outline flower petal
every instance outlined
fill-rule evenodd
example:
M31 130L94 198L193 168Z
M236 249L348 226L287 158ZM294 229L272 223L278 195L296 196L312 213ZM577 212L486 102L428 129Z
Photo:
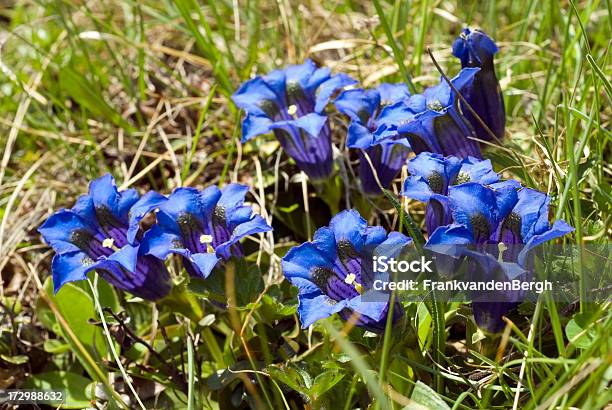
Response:
M360 215L357 211L350 209L341 212L334 216L330 222L329 227L334 233L336 243L343 241L347 241L359 252L365 243L365 234L367 226L367 222Z
M551 227L543 233L537 234L531 237L519 254L518 259L518 263L522 266L526 266L526 260L531 250L547 241L566 235L574 231L575 229L562 220L555 221Z
M409 173L413 176L421 177L427 184L431 192L443 195L447 195L448 188L455 180L459 172L461 165L460 160L456 157L452 156L444 157L439 154L424 152L418 155L409 161L407 168ZM414 196L404 195L418 200L426 201L429 199L422 199ZM414 182L420 184L420 180L416 179Z
M108 260L114 261L118 263L128 271L133 272L136 268L139 251L139 246L134 246L128 244L115 252L108 257Z
M444 79L441 79L439 84L435 86L428 88L424 90L423 95L427 102L427 109L442 112L449 106L453 104L453 95L452 90L448 84Z
M512 212L520 217L521 224L520 227L521 237L525 243L530 240L533 236L543 233L549 229L549 224L548 217L550 198L545 193L528 188L522 188L518 193L518 201L514 207Z
M347 75L341 73L333 76L329 79L321 84L318 90L316 98L316 102L314 110L317 113L321 114L335 93L347 86L352 85L358 82Z
M367 127L361 124L355 122L351 122L348 129L348 133L347 137L346 146L350 148L359 148L364 149L369 147L373 145L374 141L374 136Z
M248 186L240 184L235 183L231 183L223 188L221 191L221 195L216 204L218 206L228 210L242 205L244 201L245 197L249 190Z
M380 96L376 90L353 89L344 91L335 99L334 104L340 112L348 116L353 121L366 125L368 121L374 114L380 104Z
M77 200L73 207L69 210L75 213L94 230L100 229L96 218L96 216L93 201L90 195L81 195Z
M269 133L272 129L273 121L266 117L249 113L245 118L242 124L242 144L257 136L263 134Z
M406 84L402 83L390 84L392 83L381 83L376 89L380 96L380 105L390 105L404 100L410 97L410 93Z
M154 191L149 191L138 200L132 207L129 212L129 227L127 233L128 242L131 244L135 243L138 232L140 228L140 222L147 214L153 211L166 201L168 201L166 197Z
M397 130L402 124L413 120L415 116L415 112L403 102L398 102L398 103L386 106L382 109L376 121L378 127L384 126L385 130L392 129ZM377 134L379 133L377 129Z
M54 291L55 295L63 285L69 282L83 280L87 278L87 274L91 269L93 262L85 253L78 251L74 252L69 252L61 254L57 254L53 257L52 264L52 270Z
M371 289L362 295L359 295L353 298L348 301L348 307L354 311L376 322L378 322L386 316L390 295L382 292Z
M476 243L484 243L496 229L499 222L498 215L497 196L495 191L480 184L470 182L463 184L449 187L449 193L450 203L454 220L458 224L463 225L470 230Z
M316 113L309 113L294 120L278 121L270 125L270 129L281 129L288 130L291 134L292 127L296 127L305 131L308 136L314 138L320 137L321 132L327 121L327 117L321 115Z
M333 231L328 227L320 227L314 234L312 243L322 254L326 256L328 260L332 264L336 260L337 256L337 246L335 237Z
M107 208L112 216L118 221L127 225L128 219L128 212L131 207L138 199L138 193L133 189L126 190L121 192L118 191L114 178L108 173L103 176L90 182L89 193L97 212L100 207ZM98 221L102 224L103 221Z
M299 246L291 249L281 261L281 266L284 274L290 282L297 286L298 284L294 278L300 278L312 281L312 274L314 269L319 268L333 269L333 263L326 257L322 253L314 244L307 242Z
M459 173L460 175L458 183L469 182L477 182L486 185L498 182L500 178L498 174L493 169L490 159L484 160L469 156L461 162L461 167Z
M222 195L220 191L216 186L212 186L202 192L192 187L184 187L176 188L166 201L161 204L157 216L159 224L178 233L182 231L178 220L186 215L190 215L199 226L193 228L202 229L207 225L207 221L214 209L214 206Z
M455 224L438 227L429 237L424 247L429 250L438 253L451 256L457 258L463 255L467 245L473 243L474 239L471 231L466 226Z
M507 181L503 181L503 182L488 186L493 188L496 196L496 205L498 210L497 215L498 220L500 221L504 218L510 213L517 203L518 199L518 195L516 185Z
M258 116L269 117L272 113L269 109L265 108L271 104L278 110L279 97L262 77L258 76L248 81L244 82L232 96L233 102L240 108L244 110L249 114L253 114Z
M348 302L344 300L339 302L335 301L321 292L314 292L310 293L300 293L298 297L298 313L303 329L307 328L319 320L329 317L335 313L339 312L347 307Z
M411 175L404 182L403 191L402 189L401 195L409 198L418 200L422 202L428 202L433 192L430 187L427 181L423 177L419 176Z
M303 64L295 65L291 65L285 68L285 79L286 83L297 83L303 91L308 91L310 85L310 81L317 68L314 62L310 59L306 59ZM287 88L291 88L288 85ZM321 78L320 74L318 77Z
M88 244L80 245L77 240L84 240L89 237L93 237L96 233L88 222L71 210L67 210L61 209L49 217L38 230L42 235L45 241L59 254L79 251Z
M372 246L377 245L385 241L387 237L387 234L384 228L380 226L368 226L366 229L366 237L364 245L367 246ZM394 233L393 232L389 234L390 238Z
M216 253L226 259L230 257L231 246L236 243L241 239L249 235L251 235L272 230L272 229L265 220L259 215L253 215L251 219L238 225L233 231L229 240L226 242L216 247Z
M216 254L212 253L195 253L197 254L192 254L190 260L195 268L197 273L203 278L207 278L217 264L220 259Z
M152 255L161 260L165 260L172 252L187 257L191 255L190 251L185 246L179 234L165 229L159 225L154 225L151 229L146 232L140 245L141 252L148 255Z
M456 57L460 59L463 67L479 67L489 61L492 63L493 56L499 51L494 41L483 32L479 30L474 30L472 32L469 28L465 28L453 44L452 49L452 54Z
M458 75L454 77L451 81L453 85L459 92L463 92L464 88L469 86L472 82L477 74L481 69L477 67L471 68L464 68L460 71Z

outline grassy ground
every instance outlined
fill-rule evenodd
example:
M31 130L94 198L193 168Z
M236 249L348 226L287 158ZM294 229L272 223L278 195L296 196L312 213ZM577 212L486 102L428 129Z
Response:
M320 227L328 222L330 213L312 197L309 211L304 209L297 173L271 137L240 145L240 113L228 97L248 77L310 57L369 85L409 78L419 90L440 78L426 50L451 74L459 70L449 46L464 25L480 27L498 41L497 71L505 97L508 122L505 145L489 147L487 154L497 169L551 195L553 214L576 227L573 243L605 244L611 236L610 139L612 5L609 0L561 1L372 1L268 1L124 0L92 1L52 0L0 2L0 269L3 285L0 289L0 389L28 384L66 387L77 408L92 397L90 382L97 381L111 406L138 405L130 391L135 388L147 407L242 408L250 406L281 408L365 408L373 401L376 408L401 408L429 396L429 408L605 408L610 402L612 316L609 302L589 306L584 297L563 305L544 298L529 308L502 337L489 337L468 346L454 333L458 322L469 325L465 306L446 306L446 355L432 355L432 342L437 336L428 311L413 305L411 326L404 334L371 339L331 318L307 332L298 331L294 297L277 264L289 245L306 240L305 219ZM193 299L190 315L173 314L181 307L153 305L128 299L99 282L95 299L88 284L70 287L55 298L49 288L50 252L35 230L54 209L69 205L87 189L88 181L110 171L123 187L154 188L168 194L174 187L243 182L252 186L252 200L275 220L275 236L267 236L250 258L262 267L252 293L230 285L230 311ZM369 220L396 229L397 217L387 204ZM121 342L118 361L106 342L105 333ZM350 158L343 148L343 135L335 135L343 164L350 168ZM590 255L578 251L575 272L579 276ZM347 187L346 205L360 201L354 187ZM96 300L119 316L106 315L102 325ZM422 209L412 203L408 208L415 221L422 221ZM124 384L118 363L135 378ZM580 334L566 330L571 319L580 326ZM191 290L210 297L213 291L195 286ZM495 354L487 355L484 347L493 345Z

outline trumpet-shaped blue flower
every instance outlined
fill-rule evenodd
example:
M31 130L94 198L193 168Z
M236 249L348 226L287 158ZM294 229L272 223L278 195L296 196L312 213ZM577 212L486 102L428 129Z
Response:
M56 252L52 262L53 281L55 293L67 282L86 279L88 271L97 270L103 278L116 287L148 300L159 299L167 294L171 287L170 276L163 263L153 257L145 255L140 248L139 239L142 235L139 229L139 221L166 199L154 192L150 192L139 199L138 193L132 189L119 192L111 175L108 174L91 182L88 194L80 197L72 209L61 209L48 218L39 230L45 240Z
M299 298L298 313L304 329L318 320L326 318L338 312L345 321L357 313L357 325L373 332L380 332L384 330L389 310L389 296L368 299L367 296L372 292L373 274L367 265L372 263L372 256L380 247L400 249L411 244L411 239L397 232L393 232L388 235L382 227L369 227L364 219L355 210L345 210L336 215L330 222L329 227L323 227L316 231L313 241L304 243L290 250L282 260L281 264L285 277L299 289ZM403 314L403 308L396 303L393 309L393 321L398 320Z
M415 153L426 152L440 153L444 155L453 155L463 158L470 156L481 158L480 149L478 143L470 138L475 136L472 126L465 118L459 108L459 103L457 94L443 78L439 85L426 89L423 93L410 96L404 103L407 110L415 114L413 118L404 121L398 125L397 130L400 137L407 137L411 147ZM470 85L479 68L465 68L450 82L461 94ZM390 138L384 135L379 138Z
M243 143L258 135L267 133L272 131L285 151L308 176L314 180L326 179L331 173L333 164L330 128L324 110L335 93L346 86L357 82L344 74L331 75L329 68L317 68L311 60L307 59L304 64L290 66L282 70L275 70L264 76L258 76L244 83L232 97L235 104L248 113L242 124Z
M445 157L439 154L424 152L411 159L408 164L409 177L405 180L402 195L427 203L426 214L426 225L428 233L432 233L440 226L450 224L452 220L448 202L448 190L450 186L469 182L473 182L488 185L499 181L499 175L493 170L490 160L482 160L472 157L468 157L462 160L454 156Z
M548 219L549 197L544 193L528 188L523 188L515 181L504 181L485 186L472 182L450 187L448 196L452 217L452 223L438 228L430 237L426 246L431 249L439 252L452 249L453 256L467 256L480 266L485 279L498 278L502 280L528 280L531 275L531 252L538 246L547 241L557 238L572 232L573 228L563 221L557 221L550 225ZM477 301L484 295L477 295L473 304L474 315L478 325L492 332L500 331L504 324L501 317L516 306L522 296L522 292L496 294L497 300ZM466 245L475 245L474 249L466 249ZM491 244L497 251L490 253Z
M357 89L344 91L334 102L339 111L347 115L351 120L348 130L347 147L359 149L360 158L359 173L363 191L368 194L380 194L380 189L375 179L372 168L373 167L382 186L387 189L400 170L410 153L410 147L406 138L388 138L380 140L375 137L384 134L390 137L398 137L397 130L397 124L415 116L407 110L387 109L392 105L397 103L409 97L408 88L403 84L382 84L376 89L363 90ZM366 153L373 165L365 158Z
M227 260L232 256L243 257L243 251L239 241L246 236L268 231L272 229L261 216L254 214L252 208L243 204L248 187L238 184L231 184L220 190L215 186L211 186L201 191L194 188L177 188L159 208L157 215L157 223L144 236L142 244L143 251L164 261L171 254L182 255L183 265L191 276L207 278L220 259Z
M468 85L462 94L470 105L499 141L504 137L505 125L505 111L503 95L494 69L494 55L499 51L493 40L480 30L469 31L466 27L455 41L452 49L453 55L461 60L462 67L477 67L481 69L476 75L472 83ZM493 140L492 136L481 124L467 108L462 105L464 114L473 126L478 138L487 141Z

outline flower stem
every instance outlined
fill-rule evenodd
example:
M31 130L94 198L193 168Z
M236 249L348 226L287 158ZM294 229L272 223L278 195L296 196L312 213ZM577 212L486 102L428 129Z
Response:
M320 197L328 206L330 210L332 215L336 215L339 211L339 205L341 198L341 193L343 192L341 179L334 176L324 180L311 181L316 190Z
M225 362L223 354L220 348L216 338L211 330L210 326L205 326L202 330L202 335L210 353L217 364L221 367L225 367L227 366Z

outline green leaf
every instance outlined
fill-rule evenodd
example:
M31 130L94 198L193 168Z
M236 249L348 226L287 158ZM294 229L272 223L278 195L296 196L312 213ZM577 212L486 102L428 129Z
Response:
M431 410L450 410L450 408L444 400L432 389L421 381L417 381L411 396L411 400L415 403L404 407L404 410L412 410L423 409L423 408Z
M122 310L120 303L115 290L109 283L99 278L97 285L97 291L100 304L103 308L109 308L115 312ZM89 285L84 282L80 282L77 284L89 293L90 291Z
M301 373L295 368L292 365L284 366L280 368L276 366L269 366L266 371L269 375L277 381L281 382L289 387L294 390L303 394L308 395L308 390L305 384L306 384Z
M269 293L275 289L271 287L266 295L264 295L258 307L263 320L267 323L271 324L278 319L296 314L297 309L297 305L285 305L279 301L276 297L271 296ZM253 304L249 304L249 308L251 308Z
M61 334L61 329L53 312L45 301L41 298L36 298L36 313L38 318L44 327L49 330L56 334ZM45 288L48 289L47 282L52 282L49 277L45 282Z
M400 49L400 47L395 39L379 0L374 0L373 3L380 20L380 22L387 37L388 43L393 51L392 56L395 60L403 79L408 86L411 93L415 94L416 90L412 82L412 79L404 63L403 59L405 55L404 51Z
M93 357L103 357L107 355L108 351L107 345L105 341L102 329L90 323L90 320L97 320L98 318L93 299L91 294L75 283L66 283L54 297L53 292L52 280L47 280L44 286L50 298L55 304L80 342L84 345Z
M72 283L65 285L59 293L54 296L52 280L49 276L44 283L42 291L54 306L53 312L62 317L63 321L58 320L52 326L57 328L57 333L64 338L88 374L98 382L103 383L107 393L111 395L120 407L127 408L121 397L109 383L108 376L98 365L96 359L106 355L107 348L100 328L89 323L89 319L94 318L94 303L91 295ZM51 310L48 305L47 309Z
M584 313L578 313L570 320L566 326L566 336L571 344L578 348L587 349L592 343L595 337L595 330L591 327L590 320L591 315Z
M471 343L474 344L475 344L482 340L486 339L486 336L483 331L479 328L477 328L475 332L472 334Z
M425 242L424 236L416 224L412 219L408 213L404 211L400 203L395 196L391 191L385 189L383 192L384 194L391 203L400 217L401 222L403 226L405 226L408 231L409 235L413 240L417 249L421 252L422 251L422 247Z
M0 357L3 361L16 365L21 365L26 363L29 361L29 357L25 355L19 355L11 356L2 354Z
M236 303L238 308L247 306L256 300L264 288L263 279L257 265L253 263L249 263L244 259L233 258L214 269L210 275L206 280L198 279L191 279L188 286L188 290L199 296L209 298L221 302L227 302L226 287L226 281L228 277L226 274L227 267L232 263L235 269L234 278L234 289L236 297Z
M87 78L70 67L64 67L59 74L60 83L62 88L67 91L74 100L80 105L85 108L96 116L104 118L110 121L116 125L129 131L133 131L134 127L121 117L121 115L106 102L106 98L99 92L100 88L94 84L90 82Z
M58 339L50 339L45 341L43 345L45 352L53 354L59 354L64 353L70 350L70 346L62 341Z
M328 391L332 388L344 378L344 374L340 373L336 370L331 370L322 373L316 376L314 380L313 385L310 390L310 393L313 399L316 400L323 394Z
M200 303L196 297L199 294L189 287L194 280L190 280L190 282L186 284L185 282L175 285L167 296L157 303L162 307L167 308L173 312L179 312L185 316L196 322L198 322L205 316Z
M256 300L264 289L264 283L261 274L257 265L253 264L249 264L243 259L233 259L229 263L235 263L236 268L235 277L235 287L237 302L238 306L244 306Z
M603 71L597 64L591 54L587 54L586 57L593 70L596 74L601 80L607 93L610 100L612 101L612 85Z
M286 207L281 207L280 205L277 209L281 211L286 213L290 213L294 211L299 208L299 204L297 203L294 204Z
M33 376L26 381L22 388L28 389L47 390L62 390L65 394L61 408L74 409L88 408L92 405L86 393L88 387L92 381L80 375L73 373L61 371L55 371L53 372L41 373Z

